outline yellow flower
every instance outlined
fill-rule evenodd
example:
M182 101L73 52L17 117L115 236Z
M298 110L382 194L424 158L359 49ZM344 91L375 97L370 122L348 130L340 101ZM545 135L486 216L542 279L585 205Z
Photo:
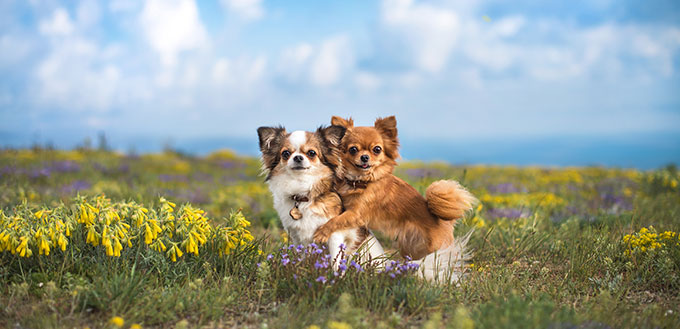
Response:
M131 325L130 328L131 329L142 329L142 326L139 324L135 323Z
M21 257L29 257L33 254L30 248L28 248L28 244L29 238L27 237L21 237L21 241L19 245L16 249L16 252L20 254L18 255Z
M347 323L343 322L334 321L330 321L327 326L328 326L329 329L352 329L351 325Z
M59 235L57 242L57 243L62 251L65 251L68 243L68 241L63 234L61 235Z
M123 327L125 322L123 318L119 316L115 316L111 318L109 322L110 324L116 327L121 328Z
M42 238L41 237L38 249L40 255L44 255L48 256L50 251L49 244L46 239Z

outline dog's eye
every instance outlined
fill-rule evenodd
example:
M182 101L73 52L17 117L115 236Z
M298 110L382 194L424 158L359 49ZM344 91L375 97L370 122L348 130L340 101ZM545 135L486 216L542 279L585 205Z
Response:
M354 147L350 147L349 150L348 150L351 155L353 155L357 153L358 152L358 148L353 146Z
M307 155L311 158L315 157L317 153L313 150L309 150L307 153Z
M283 159L283 160L287 160L290 156L291 154L288 150L284 150L281 155Z
M379 154L380 154L380 153L382 150L383 149L379 146L375 146L373 149L373 153L377 154L375 155Z

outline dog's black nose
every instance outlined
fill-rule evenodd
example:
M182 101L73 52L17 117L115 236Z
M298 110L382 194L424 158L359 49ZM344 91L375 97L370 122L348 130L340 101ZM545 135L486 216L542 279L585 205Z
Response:
M361 161L365 163L369 161L370 157L367 155L363 155L360 157Z
M303 157L301 155L297 155L293 158L294 162L299 163L303 161Z

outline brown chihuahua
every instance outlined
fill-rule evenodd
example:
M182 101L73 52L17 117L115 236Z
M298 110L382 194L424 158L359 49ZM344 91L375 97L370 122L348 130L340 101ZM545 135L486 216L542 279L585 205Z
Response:
M454 241L453 228L456 219L463 217L466 211L471 209L476 199L456 181L442 180L433 183L427 188L425 199L418 191L401 179L392 174L396 161L399 156L396 120L394 116L376 119L373 127L354 127L353 120L334 116L330 122L334 125L345 127L347 130L340 144L341 158L335 169L336 177L335 189L342 198L345 211L318 228L314 235L314 239L319 242L325 242L333 232L359 227L367 227L374 230L379 230L397 241L400 253L413 259L431 258L421 260L426 278L441 277L442 271L461 265L465 256L464 247L467 237L460 241Z

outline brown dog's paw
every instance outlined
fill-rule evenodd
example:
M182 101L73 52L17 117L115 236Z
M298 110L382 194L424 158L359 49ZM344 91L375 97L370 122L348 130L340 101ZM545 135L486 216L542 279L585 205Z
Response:
M314 242L319 243L326 243L328 240L332 232L328 229L326 225L323 225L317 229L314 234L313 237Z

